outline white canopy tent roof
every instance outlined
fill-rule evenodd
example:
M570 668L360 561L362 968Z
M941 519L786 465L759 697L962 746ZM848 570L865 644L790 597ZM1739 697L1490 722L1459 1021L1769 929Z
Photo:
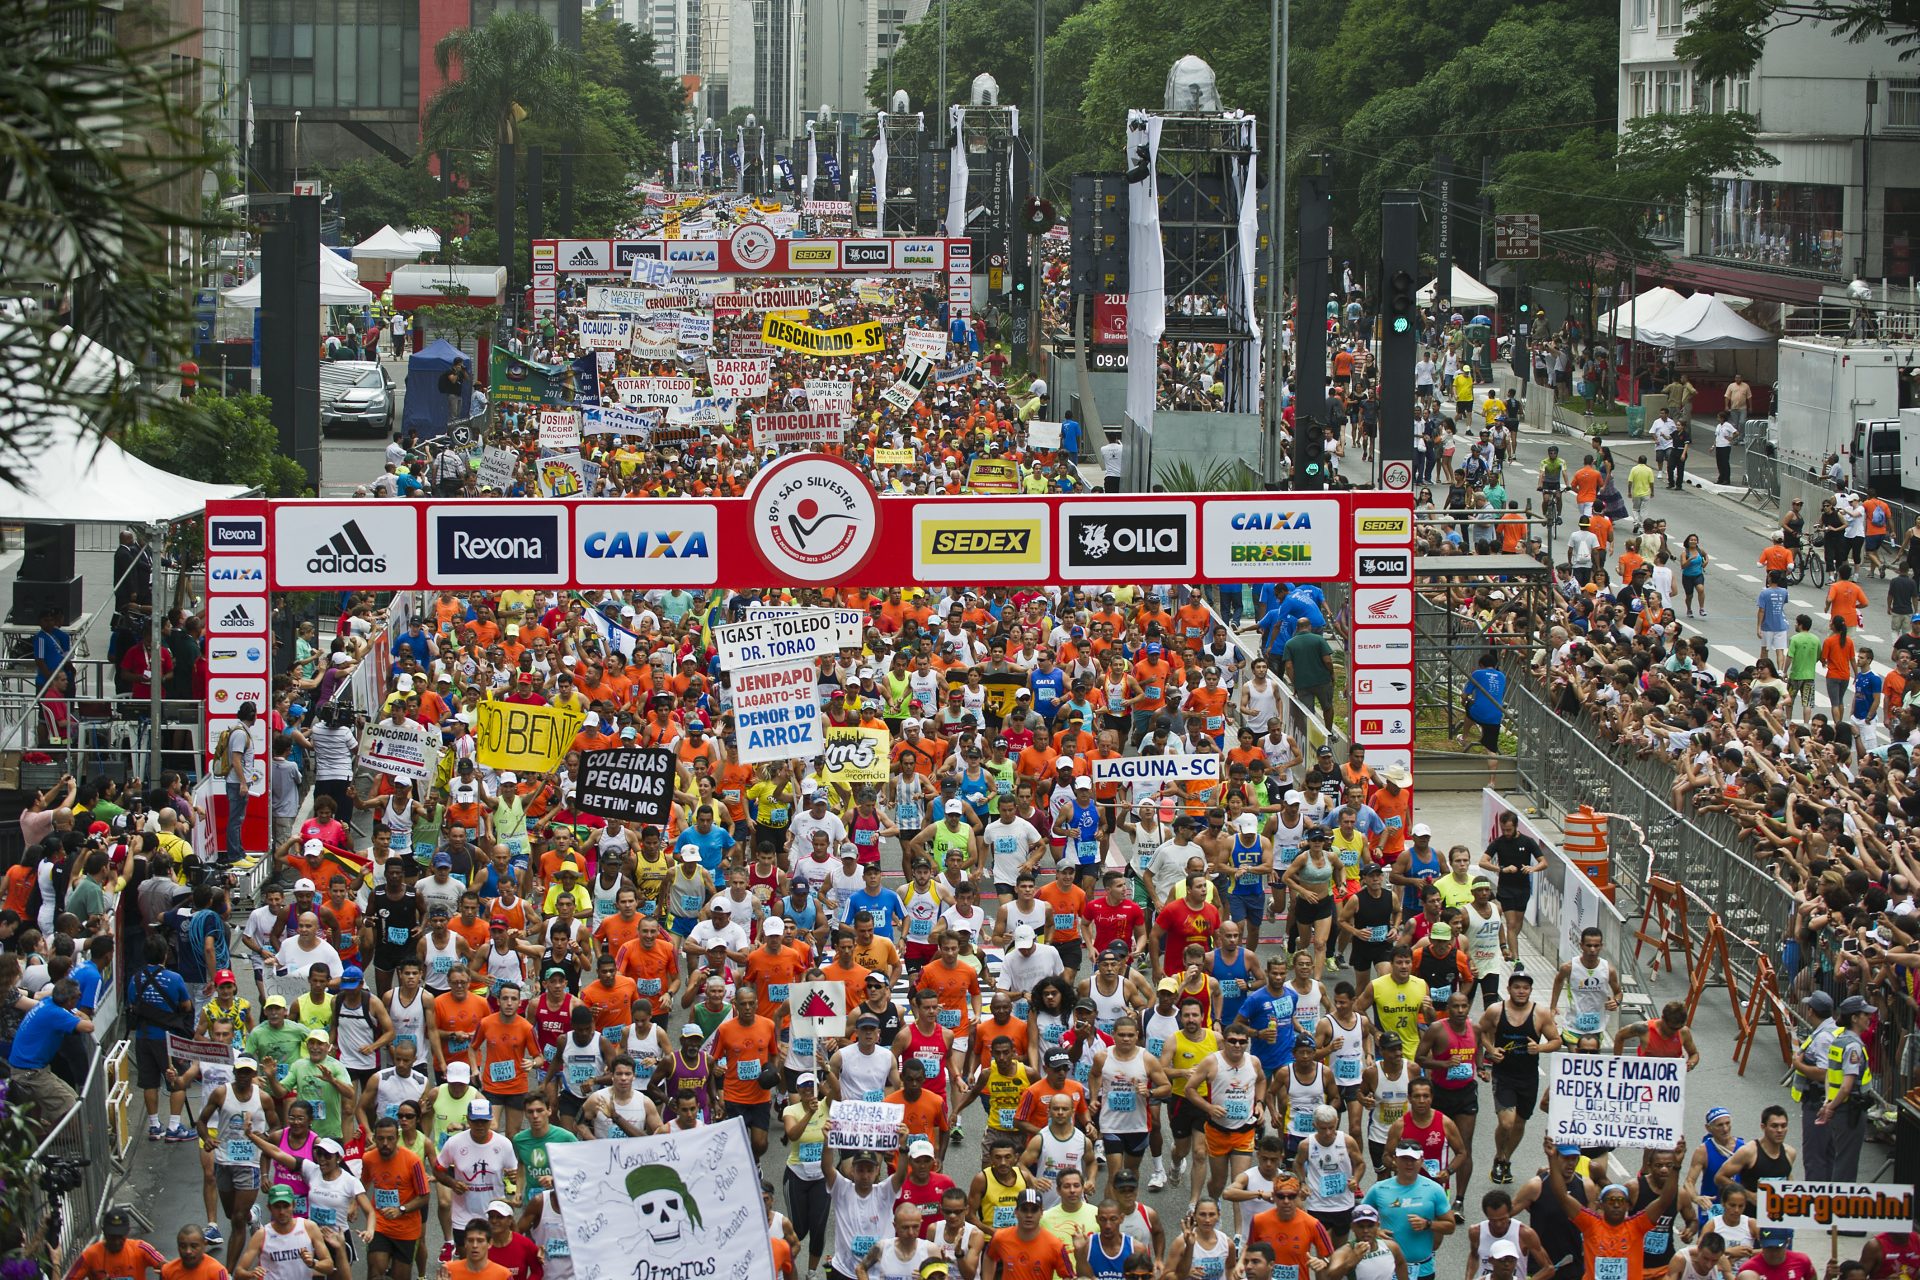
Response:
M355 269L348 261L323 246L320 252L320 301L323 306L357 306L371 304L374 295L357 281ZM222 291L222 305L244 309L257 309L261 303L262 274L233 289Z
M1452 265L1451 270L1452 287L1449 300L1455 308L1481 308L1495 306L1499 300L1495 291L1468 274L1457 265ZM1416 301L1423 306L1432 306L1436 296L1437 277L1417 292Z
M1596 337L1611 335L1627 341L1636 340L1635 324L1643 329L1657 322L1664 314L1687 300L1682 294L1663 286L1655 286L1600 317L1596 323Z
M416 228L402 233L403 237L413 242L423 254L437 252L442 248L441 239L437 232L429 228Z
M10 519L30 522L148 524L179 520L201 511L209 500L238 497L250 492L243 486L208 484L164 471L138 459L111 440L102 440L72 409L49 404L34 390L12 397L0 421L18 429L40 432L42 439L22 457L17 484L0 483L0 507ZM83 348L74 381L105 380L118 357L81 337Z
M413 261L427 250L412 234L402 232L389 225L384 225L375 233L353 247L351 255L356 261L365 259Z
M1690 350L1759 349L1774 346L1775 337L1738 315L1725 303L1711 294L1699 293L1686 298L1664 311L1652 323L1642 318L1639 328L1642 340L1659 347Z

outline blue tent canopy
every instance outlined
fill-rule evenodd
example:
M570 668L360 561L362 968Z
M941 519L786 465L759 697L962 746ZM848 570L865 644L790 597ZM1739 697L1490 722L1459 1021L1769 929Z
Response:
M406 376L406 393L402 431L410 431L420 440L443 434L447 429L449 417L447 397L440 392L438 385L441 375L451 368L456 359L466 359L465 354L447 340L441 339L431 342L409 358ZM473 377L473 362L468 359L469 377Z

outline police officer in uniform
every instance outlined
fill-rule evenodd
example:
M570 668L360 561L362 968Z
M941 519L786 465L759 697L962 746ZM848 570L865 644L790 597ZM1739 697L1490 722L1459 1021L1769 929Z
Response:
M1831 1166L1827 1180L1849 1182L1857 1180L1859 1160L1865 1133L1871 1075L1863 1035L1874 1013L1872 1005L1863 997L1855 995L1841 1001L1837 1013L1841 1028L1828 1047L1825 1101L1815 1121L1827 1129L1827 1143Z
M1816 1124L1816 1119L1825 1102L1826 1065L1828 1049L1838 1030L1834 1015L1834 1002L1828 993L1816 989L1804 999L1805 1007L1820 1021L1798 1046L1792 1061L1793 1075L1789 1092L1800 1107L1806 1177L1825 1181L1830 1177L1831 1163L1827 1128Z

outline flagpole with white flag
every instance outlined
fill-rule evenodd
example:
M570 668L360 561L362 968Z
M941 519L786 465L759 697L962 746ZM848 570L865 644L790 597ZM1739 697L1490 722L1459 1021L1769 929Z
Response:
M242 176L243 190L249 214L251 193L250 155L255 137L255 118L253 98L250 79L247 85L247 94L245 110L243 150L243 169Z

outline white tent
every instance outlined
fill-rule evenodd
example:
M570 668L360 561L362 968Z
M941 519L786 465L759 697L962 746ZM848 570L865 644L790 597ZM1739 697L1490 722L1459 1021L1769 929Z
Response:
M412 235L397 230L390 225L384 225L379 230L352 248L351 255L356 261L366 259L383 260L414 261L426 250Z
M1722 301L1710 294L1700 293L1686 298L1651 322L1642 318L1639 328L1642 340L1657 346L1679 350L1721 350L1766 348L1775 345L1775 337L1738 315Z
M0 506L10 520L71 523L148 524L176 520L199 513L209 500L238 497L249 491L243 486L206 484L156 468L93 432L71 408L48 404L34 388L21 388L21 394L7 397L8 408L0 417L0 429L38 433L39 437L20 459L17 485L0 481ZM83 349L72 379L77 385L100 387L111 377L116 356L81 337ZM131 367L119 361L123 373Z
M422 253L431 253L438 252L442 246L440 237L437 232L429 228L417 228L401 233L403 237L414 243Z
M1452 288L1449 301L1455 308L1483 308L1497 306L1498 298L1494 290L1475 279L1456 264L1451 269ZM1416 293L1416 300L1420 306L1432 306L1435 299L1436 277Z
M348 261L323 246L320 252L320 301L323 306L359 306L372 304L374 294L358 282L354 268ZM263 275L256 275L252 280L233 289L222 291L222 305L242 309L255 309L260 306Z
M1687 300L1684 296L1669 288L1657 285L1600 317L1596 324L1595 337L1613 336L1628 342L1636 338L1635 326L1646 327L1657 321L1667 312Z

